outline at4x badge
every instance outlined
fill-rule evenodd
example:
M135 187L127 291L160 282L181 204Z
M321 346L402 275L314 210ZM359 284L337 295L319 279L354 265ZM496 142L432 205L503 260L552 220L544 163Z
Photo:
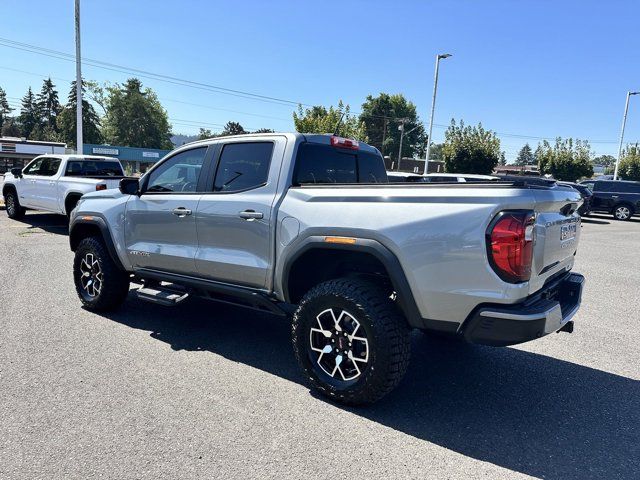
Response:
M142 251L135 250L131 250L128 252L132 255L148 257L150 256L150 253Z

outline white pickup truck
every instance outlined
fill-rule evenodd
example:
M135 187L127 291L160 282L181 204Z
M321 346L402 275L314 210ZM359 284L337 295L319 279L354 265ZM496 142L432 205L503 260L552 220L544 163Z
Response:
M42 155L34 159L23 169L15 168L5 174L2 191L8 216L14 220L23 216L26 209L40 210L55 213L69 215L83 194L118 187L119 181L125 174L119 160L109 157L78 155Z

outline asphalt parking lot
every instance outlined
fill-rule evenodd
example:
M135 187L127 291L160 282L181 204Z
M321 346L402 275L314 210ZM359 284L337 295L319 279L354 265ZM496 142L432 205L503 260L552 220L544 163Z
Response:
M412 360L405 380L389 397L369 408L341 408L309 393L296 366L290 345L288 325L280 319L224 305L195 300L173 309L143 303L130 296L123 310L105 316L82 310L73 287L65 218L29 212L23 221L12 221L0 210L0 478L309 478L563 478L640 478L640 221L617 222L606 215L585 219L575 270L586 275L587 283L574 334L554 334L523 346L499 349L443 342L415 333Z

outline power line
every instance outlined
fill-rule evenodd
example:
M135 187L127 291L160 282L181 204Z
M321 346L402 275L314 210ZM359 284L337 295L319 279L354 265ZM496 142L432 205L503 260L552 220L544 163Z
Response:
M151 72L93 59L83 57L81 61L90 66L123 73L133 73L142 77L188 87L215 92L238 97L268 102L285 106L300 105L307 107L313 107L313 105L291 100L213 85L201 82L197 82L168 75ZM11 48L71 62L75 62L75 55L26 43L0 37L0 45ZM522 139L555 141L555 138L499 132L493 131L497 136L501 137ZM400 117L381 115L367 114L363 112L351 111L353 115L360 115L389 120L399 120ZM592 144L616 144L616 141L588 141ZM447 125L433 123L439 129L450 127ZM230 111L234 113L252 115L258 115L245 112ZM0 67L8 70L21 71L7 67ZM173 100L167 100L188 104L190 103ZM281 120L285 119L275 117L271 118ZM204 107L208 108L217 109L217 107ZM31 72L20 71L26 74ZM191 104L197 106L203 106L198 104Z
M290 121L290 119L285 119L285 118L259 114L224 108L179 100L171 99L164 97L158 97L158 99L164 102L172 102L214 110L217 110L226 112L263 118L284 121ZM71 80L59 77L55 77L38 73L22 70L1 66L0 69L4 69L17 72L44 78L48 77L54 79L69 82L73 81ZM12 98L20 101L22 98L6 96L8 98Z
M233 89L202 82L197 82L168 75L156 73L93 59L82 57L82 62L90 66L123 73L133 73L144 78L150 78L168 83L186 86L199 89L208 90L237 97L246 98L284 105L290 106L295 105L311 106L302 102ZM0 37L0 44L6 47L20 50L62 60L73 62L75 61L75 56L71 54L34 45L15 41Z

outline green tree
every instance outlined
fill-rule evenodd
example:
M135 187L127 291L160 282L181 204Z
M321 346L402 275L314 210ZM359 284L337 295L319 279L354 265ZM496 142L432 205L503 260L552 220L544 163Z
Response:
M535 164L535 157L533 152L531 148L527 142L519 152L515 162L516 165L521 166L530 165Z
M622 153L622 155L619 166L618 173L620 177L625 180L629 180L640 181L640 147L638 143L627 146Z
M21 132L20 127L16 119L11 117L7 117L2 125L0 135L6 137L21 137Z
M221 132L220 136L241 135L249 133L244 129L240 123L232 121L228 121L225 125L222 132Z
M6 92L0 86L0 129L4 124L5 120L9 119L9 115L13 110L9 104L6 96Z
M588 141L565 139L558 137L552 146L546 139L538 146L537 153L538 166L541 174L550 174L554 179L569 181L575 181L581 178L593 176L593 169L591 161L591 153Z
M36 102L41 125L57 132L57 126L56 119L61 110L61 106L58 97L58 93L50 77L43 81L43 85L40 92L37 97Z
M203 140L217 136L217 135L213 133L210 129L201 128L200 127L198 136L198 140Z
M418 118L416 106L401 94L393 94L381 93L375 97L370 94L362 105L362 112L359 118L364 127L369 143L377 148L384 154L396 159L398 154L401 134L400 126L404 124L405 133L403 137L402 154L408 157L425 156L426 138L423 124Z
M274 131L273 129L265 128L262 128L258 129L251 133L274 133Z
M453 173L491 174L499 162L501 154L500 141L493 131L485 130L481 124L473 127L464 125L462 120L458 126L453 119L445 134L445 140L443 150L443 157L445 164L445 171Z
M603 155L595 157L591 162L595 165L601 165L605 167L605 169L609 167L613 167L615 165L616 159L614 156L610 155Z
M504 166L507 164L505 151L501 151L500 156L498 163L498 165L503 166Z
M443 161L443 150L444 144L442 143L436 144L432 143L430 147L430 160L439 161ZM418 149L416 153L420 158L426 157L426 151L425 147L421 147L423 148ZM426 141L426 136L425 139Z
M364 125L354 116L350 114L350 106L344 106L343 101L339 101L337 108L330 106L328 110L323 106L316 106L305 109L300 105L297 113L293 112L293 118L296 131L303 133L333 133L337 130L340 136L366 141L366 136Z
M28 139L31 138L32 133L39 124L38 112L35 97L32 91L31 87L29 87L27 92L21 101L21 108L18 120L20 127L22 136Z
M148 87L143 89L141 81L135 78L131 78L123 85L117 84L107 87L105 103L106 114L104 120L103 134L106 141L112 144L152 148L172 148L171 137L171 127L169 123L167 113L160 103L155 93Z
M62 110L56 119L59 133L59 138L69 146L76 147L76 118L77 101L76 82L72 81L67 103ZM83 141L84 143L99 144L103 142L103 137L100 128L100 118L91 103L85 99L85 82L83 79L82 84L82 90L83 94L82 99Z

